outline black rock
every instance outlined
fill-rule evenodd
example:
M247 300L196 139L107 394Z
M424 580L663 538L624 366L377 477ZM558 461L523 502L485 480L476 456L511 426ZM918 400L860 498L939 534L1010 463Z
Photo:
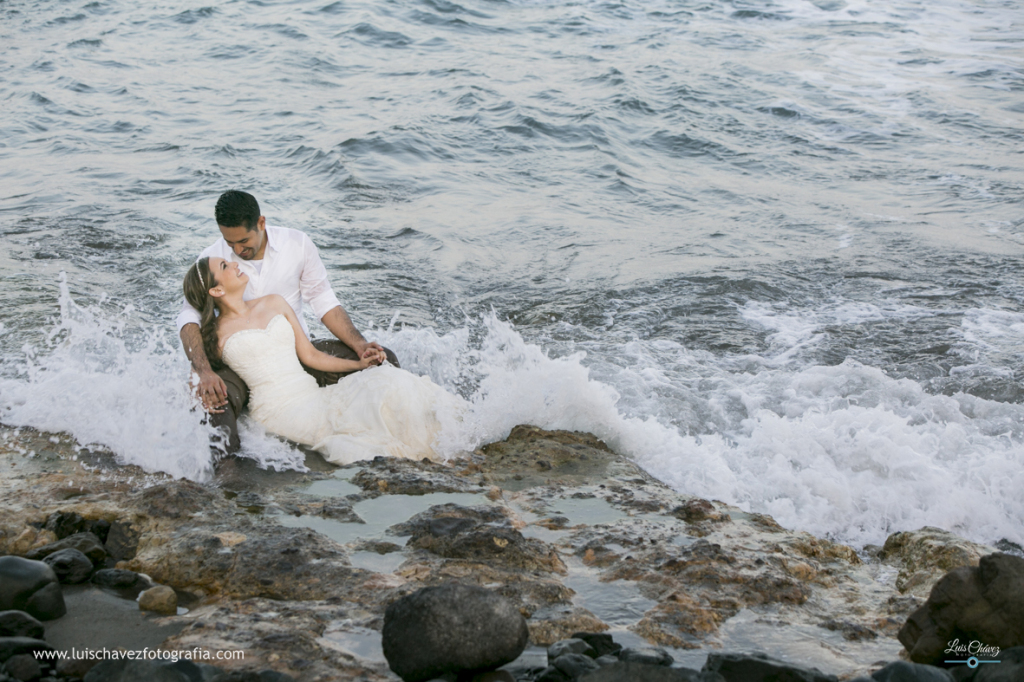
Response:
M535 682L571 682L572 678L567 675L551 664L535 678Z
M105 541L105 547L110 557L116 561L133 559L137 551L140 532L129 522L118 520L112 523Z
M176 671L184 675L189 682L204 682L214 675L218 669L208 666L210 672L204 675L204 669L198 664L189 660L184 659L180 659L176 661L166 662L159 663L168 668Z
M0 637L0 663L5 662L12 657L23 654L32 654L38 652L53 651L53 648L44 641L32 638L24 637Z
M91 668L84 678L82 682L192 682L187 674L166 663L146 660L105 660Z
M642 650L628 648L621 650L618 654L620 661L643 663L652 665L671 666L674 660L667 652L660 648L654 648Z
M558 641L549 646L547 650L547 656L549 664L562 655L570 653L584 654L591 658L596 658L596 652L588 643L581 639L573 638Z
M576 653L565 653L552 661L552 665L560 671L573 679L577 678L588 672L598 669L600 666L590 657L584 654Z
M286 674L271 670L264 670L259 673L260 682L295 682L293 677Z
M764 654L750 654L710 653L702 671L718 672L728 682L769 682L777 680L786 680L786 682L837 682L837 677L828 675L814 668L802 668L771 658Z
M674 668L643 663L621 661L588 673L579 679L580 682L727 682L719 673L707 671L701 672L686 668Z
M1007 649L1024 645L1024 558L1002 553L983 556L977 567L963 566L950 571L935 584L925 604L912 613L898 634L899 641L905 646L913 662L938 665L949 657L945 652L951 641L958 639L965 644L975 640L989 647Z
M77 549L67 548L50 554L43 559L54 571L60 583L65 584L75 584L83 582L88 579L94 568L92 561L84 554Z
M39 621L23 611L17 610L0 611L0 637L26 637L40 640L44 639L45 628Z
M931 666L903 661L898 661L889 664L872 674L871 679L877 682L955 682L952 674L947 670Z
M97 536L90 532L81 532L38 548L28 553L25 558L36 560L41 560L53 553L69 548L76 549L88 557L94 565L103 563L107 556L107 552Z
M99 586L113 588L121 590L136 590L141 591L152 586L149 580L148 580L140 574L124 569L101 569L92 574L91 582Z
M0 610L21 610L40 620L49 620L63 616L66 612L66 608L56 574L46 563L13 556L2 556L0 560Z
M57 536L58 540L82 532L90 531L92 523L75 512L54 512L47 519L44 528L51 531Z
M3 663L3 667L10 676L17 680L25 682L37 680L42 676L42 668L40 664L32 654L18 654L8 659Z
M572 639L579 639L584 641L590 645L595 651L594 658L609 654L616 655L623 649L622 645L615 643L611 635L603 633L595 633L579 632L572 635Z
M517 658L525 648L528 638L528 630L525 620L514 605L496 593L480 587L457 584L424 588L389 605L385 612L382 636L383 652L392 670L407 682L420 682L451 672L494 669Z
M109 521L102 519L90 521L88 529L87 530L97 536L97 537L101 542L106 543L111 525Z
M252 671L225 671L211 678L209 682L263 682L259 673Z

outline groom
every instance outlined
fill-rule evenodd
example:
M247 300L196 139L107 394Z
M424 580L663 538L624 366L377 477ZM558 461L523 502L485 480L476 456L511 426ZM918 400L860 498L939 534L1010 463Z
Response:
M337 339L312 340L316 348L335 357L357 359L381 349L378 343L367 342L354 326L333 292L316 247L306 234L296 230L266 225L256 199L246 192L232 190L220 195L215 208L215 215L222 237L200 254L200 258L214 256L237 263L250 278L242 298L246 300L274 293L282 295L293 308L304 331L309 334L302 312L304 301ZM176 321L186 354L199 378L198 393L213 425L227 429L226 454L235 453L240 446L236 420L248 401L248 388L237 374L225 366L214 371L205 353L199 328L200 314L186 302ZM324 372L306 367L306 371L317 379L320 387L335 383L344 375ZM389 349L383 349L391 363L398 367L397 358Z

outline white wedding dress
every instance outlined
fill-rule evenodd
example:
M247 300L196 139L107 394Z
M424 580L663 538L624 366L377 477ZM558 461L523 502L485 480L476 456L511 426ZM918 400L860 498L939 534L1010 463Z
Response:
M432 446L440 427L436 414L437 409L461 410L461 399L443 390L429 379L389 365L368 368L350 375L331 386L319 388L315 379L304 371L297 356L293 328L285 316L279 314L272 318L264 330L242 330L231 335L223 347L223 361L246 382L250 391L249 415L272 433L312 447L324 454L329 461L343 465L381 455L417 459L439 457Z

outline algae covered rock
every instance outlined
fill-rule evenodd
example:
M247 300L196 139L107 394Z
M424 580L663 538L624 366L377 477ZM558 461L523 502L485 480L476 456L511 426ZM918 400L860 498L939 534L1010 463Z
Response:
M900 568L896 583L899 592L925 595L938 579L947 572L962 566L977 566L981 557L996 550L990 547L969 541L945 530L932 527L924 527L918 530L894 533L888 537L878 557Z

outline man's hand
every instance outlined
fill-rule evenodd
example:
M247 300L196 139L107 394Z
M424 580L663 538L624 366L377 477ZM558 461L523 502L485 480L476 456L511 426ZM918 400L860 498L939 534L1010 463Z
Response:
M221 377L211 370L209 370L198 374L198 382L196 386L196 395L202 401L204 409L209 413L218 414L224 411L223 407L227 404L227 388Z

